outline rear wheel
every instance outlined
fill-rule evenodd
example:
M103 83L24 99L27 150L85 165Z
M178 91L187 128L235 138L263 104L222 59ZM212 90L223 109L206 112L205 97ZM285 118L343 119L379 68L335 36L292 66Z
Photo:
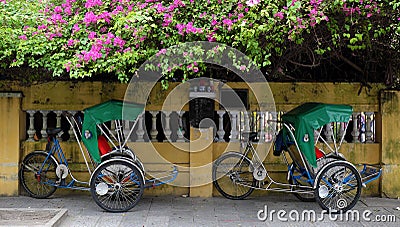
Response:
M51 156L44 152L32 152L25 157L22 163L19 173L19 179L23 187L31 197L38 198L46 198L52 195L56 191L57 187L55 186L58 179L56 173L57 164L56 163Z
M345 161L336 161L330 163L318 173L316 181L315 197L320 206L324 209L330 211L334 213L341 212L345 212L350 209L354 207L360 197L362 184L359 172L354 166L349 163Z
M249 160L239 153L228 153L223 155L216 160L213 166L212 175L213 179L213 183L216 188L223 196L227 198L236 200L245 198L253 192L256 181L253 176L253 168Z
M110 160L99 165L92 175L90 183L91 194L95 202L103 209L110 212L124 212L130 210L138 203L142 196L144 189L144 184L141 171L131 162L126 160L119 159L117 160Z

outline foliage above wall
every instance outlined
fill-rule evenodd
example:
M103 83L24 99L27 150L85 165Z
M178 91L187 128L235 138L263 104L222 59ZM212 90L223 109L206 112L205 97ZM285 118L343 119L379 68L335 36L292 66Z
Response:
M310 74L318 74L322 77L327 76L333 70L353 71L357 81L385 81L391 83L400 70L400 2L396 0L269 0L207 0L203 1L185 0L143 0L139 1L127 0L0 0L0 63L2 68L23 67L47 69L56 77L66 75L75 78L80 78L111 74L116 75L120 81L127 81L142 63L151 56L165 53L165 48L184 42L197 41L207 41L224 43L241 51L251 58L271 79L280 77L291 78L297 75L316 79ZM175 77L174 71L180 69L184 76L180 80L204 72L204 65L200 62L195 64L178 66L169 66L170 70L165 72L166 77ZM244 70L244 66L236 65Z

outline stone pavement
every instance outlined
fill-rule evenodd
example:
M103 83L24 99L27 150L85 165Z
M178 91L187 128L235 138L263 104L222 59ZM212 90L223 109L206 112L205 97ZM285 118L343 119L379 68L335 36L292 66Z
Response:
M10 226L10 222L6 222L4 210L20 210L19 218L15 217L12 225L21 226L35 226L34 221L30 224L20 221L26 210L36 211L36 219L40 219L42 214L46 214L45 209L50 209L58 211L69 210L61 216L58 222L53 222L47 226L99 226L103 227L112 226L308 226L378 226L400 226L400 200L371 197L362 197L353 210L360 213L360 221L346 221L344 215L336 221L334 216L321 215L321 209L316 202L307 203L298 201L293 195L282 193L275 193L262 197L251 197L245 200L233 201L222 197L204 198L189 198L172 196L154 197L144 196L139 204L130 211L125 213L107 213L97 206L89 194L65 195L59 195L57 193L48 199L34 199L26 196L12 197L0 197L0 208L8 208L0 210L0 226ZM317 218L323 217L323 220L305 221L291 221L298 212L300 219L303 211L305 219L308 217L306 211L314 210ZM265 218L265 209L269 215L264 222L258 219L258 212L260 218ZM367 216L370 220L362 218L363 211ZM278 218L279 211L282 218ZM385 218L386 222L380 221ZM283 211L287 213L282 215Z

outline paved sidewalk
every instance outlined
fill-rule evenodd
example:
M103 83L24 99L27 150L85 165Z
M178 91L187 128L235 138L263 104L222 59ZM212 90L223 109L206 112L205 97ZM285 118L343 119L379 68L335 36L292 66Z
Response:
M0 197L0 208L9 208L7 209L18 208L35 210L38 219L45 209L67 209L68 213L61 219L59 223L55 222L54 226L99 226L103 227L112 226L237 226L341 226L400 226L400 199L387 199L372 197L365 197L361 199L353 210L357 210L360 214L360 221L345 221L345 218L331 221L328 215L323 215L324 220L318 221L286 221L278 220L278 210L284 210L287 214L282 216L290 220L289 213L294 217L298 212L300 217L302 212L306 210L315 210L316 216L320 217L321 209L316 202L307 203L298 201L293 195L282 193L276 193L263 197L252 197L245 200L235 201L226 199L222 197L206 198L189 198L169 196L157 197L144 197L135 208L125 213L107 213L97 206L89 195L55 195L48 199L34 199L26 196L14 197ZM256 214L261 210L265 210L266 205L268 214L275 210L271 220L269 215L266 221L260 221ZM362 212L370 212L370 221L362 220ZM378 219L395 219L395 222L377 222ZM0 226L5 225L2 220L0 211ZM14 225L21 225L16 218ZM265 212L259 213L262 219Z

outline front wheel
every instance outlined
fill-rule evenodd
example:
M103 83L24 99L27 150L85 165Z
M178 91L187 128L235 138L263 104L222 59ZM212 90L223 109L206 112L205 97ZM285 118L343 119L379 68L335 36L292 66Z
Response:
M111 212L125 212L133 208L139 201L143 195L144 187L144 183L141 170L130 161L120 159L115 160L110 160L103 163L97 167L92 176L90 182L91 195L96 203L98 205L105 210Z
M243 199L250 195L254 190L255 185L256 181L253 176L253 168L249 160L240 153L232 152L223 155L216 160L213 166L212 173L213 184L220 193L225 197L229 199L235 199L233 200Z
M20 182L23 187L31 197L38 198L46 198L52 195L56 191L57 187L55 186L58 179L56 173L57 165L52 156L47 153L43 151L37 151L31 153L26 156L22 162L21 167L19 173L19 178Z
M317 201L322 208L329 211L333 213L345 212L353 208L359 199L361 192L362 183L359 172L353 165L348 162L344 161L336 161L330 163L317 174L316 182L316 186L314 194Z

